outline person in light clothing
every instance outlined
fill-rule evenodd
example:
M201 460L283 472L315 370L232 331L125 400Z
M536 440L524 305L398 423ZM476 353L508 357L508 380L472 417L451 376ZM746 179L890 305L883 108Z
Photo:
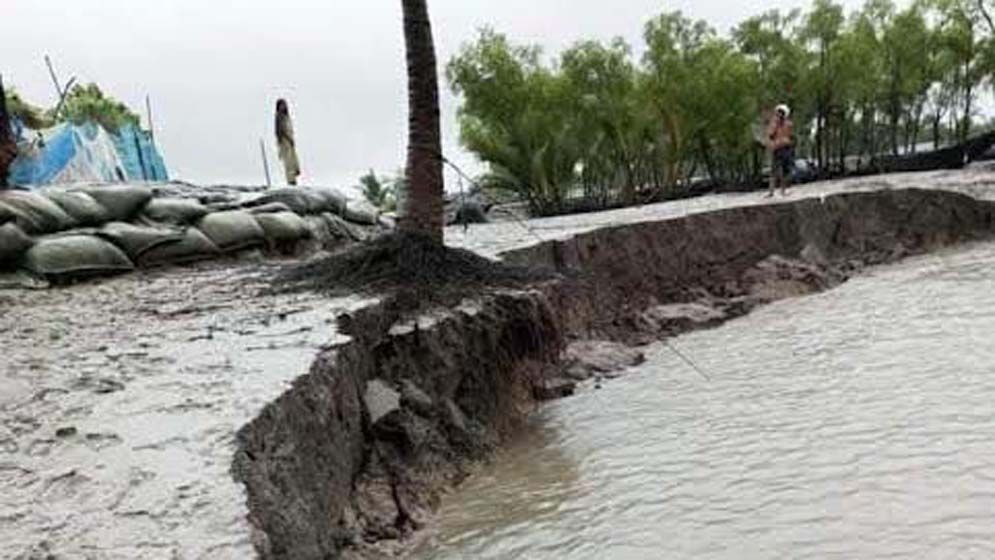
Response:
M297 154L293 127L287 102L283 99L278 99L276 106L275 130L277 139L279 157L283 164L286 175L287 183L292 186L297 185L298 178L301 173Z

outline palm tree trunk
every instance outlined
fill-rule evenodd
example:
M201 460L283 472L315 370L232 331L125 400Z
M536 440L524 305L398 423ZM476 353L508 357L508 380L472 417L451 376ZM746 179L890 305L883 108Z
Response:
M443 213L443 195L444 187L437 66L431 27L426 0L402 0L406 48L409 95L409 139L406 174L407 178L407 191L400 202L398 227L403 232L424 234L442 242L444 222Z

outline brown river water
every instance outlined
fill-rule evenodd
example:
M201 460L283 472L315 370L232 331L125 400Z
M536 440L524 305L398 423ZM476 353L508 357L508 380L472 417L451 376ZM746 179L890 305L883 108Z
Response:
M416 557L431 560L469 559L846 558L995 558L995 264L995 243L968 246L875 269L828 293L776 303L716 329L682 336L672 342L713 378L707 382L663 344L648 348L648 362L605 386L547 406L518 441L446 501L438 529Z

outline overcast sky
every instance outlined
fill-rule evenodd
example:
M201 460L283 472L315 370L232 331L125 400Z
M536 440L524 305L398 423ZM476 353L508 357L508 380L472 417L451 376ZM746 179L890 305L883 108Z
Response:
M51 56L63 81L94 82L135 108L143 107L146 93L152 96L157 138L173 177L193 182L255 184L264 182L258 142L265 138L274 168L272 115L275 98L285 95L291 102L305 183L347 187L369 168L391 173L403 166L406 119L406 89L400 0L0 0L0 37L4 38L0 69L7 84L15 85L29 100L48 106L56 97L42 57ZM740 20L770 9L808 6L806 0L672 0L429 0L441 69L462 44L475 38L477 29L488 24L516 41L540 44L552 54L580 39L623 37L640 50L643 23L658 13L678 9L725 32ZM457 161L473 170L480 169L471 156L460 151L455 116L457 101L443 82L444 148ZM850 10L859 6L861 0L843 0Z

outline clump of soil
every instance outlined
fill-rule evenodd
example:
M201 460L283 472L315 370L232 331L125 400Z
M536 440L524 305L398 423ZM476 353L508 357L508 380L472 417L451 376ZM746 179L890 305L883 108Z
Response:
M511 265L491 260L466 250L444 246L424 235L393 233L367 242L351 246L332 255L279 272L274 281L277 291L316 291L335 296L356 293L382 296L409 311L414 311L437 305L450 305L466 297L479 294L485 288L518 287L554 278L556 274L551 271Z

